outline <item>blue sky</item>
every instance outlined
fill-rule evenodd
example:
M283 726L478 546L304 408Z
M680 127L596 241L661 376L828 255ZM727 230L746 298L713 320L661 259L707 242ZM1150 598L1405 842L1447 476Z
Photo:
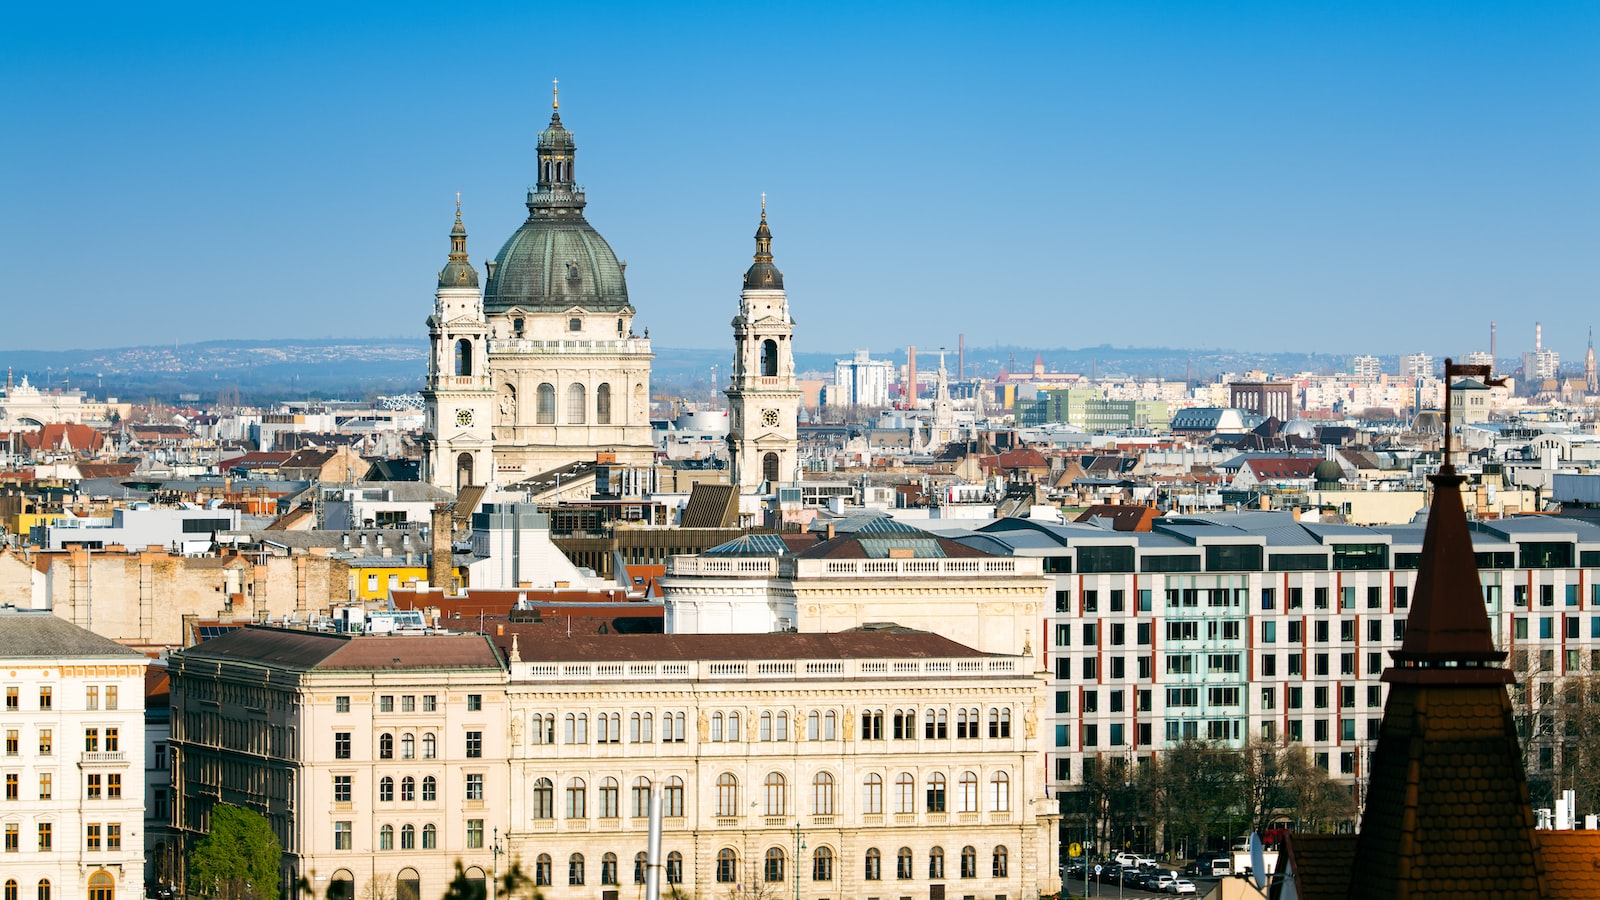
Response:
M1455 2L915 4L8 4L1 13L0 112L9 126L0 154L7 203L0 219L6 322L0 347L90 347L237 337L422 336L457 191L461 192L474 263L489 257L522 220L536 134L548 119L550 79L561 78L563 121L576 132L590 220L627 262L631 297L659 346L724 347L764 190L802 346L820 350L985 344L1168 346L1296 351L1458 354L1487 347L1488 321L1498 320L1502 358L1531 346L1535 320L1566 360L1581 357L1600 277L1600 4Z

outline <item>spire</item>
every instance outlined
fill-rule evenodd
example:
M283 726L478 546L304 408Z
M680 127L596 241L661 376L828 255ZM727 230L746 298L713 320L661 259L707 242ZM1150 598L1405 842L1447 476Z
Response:
M461 216L460 195L458 191L456 199L456 210L454 223L450 231L450 249L447 265L439 273L439 288L478 288L478 276L476 270L470 263L466 247L467 234Z
M745 289L760 289L783 290L783 277L781 271L774 266L771 245L772 237L766 215L766 196L764 192L761 196L761 208L760 221L755 234L756 248L752 265L745 274L744 285Z
M552 80L552 109L549 125L539 133L537 145L537 181L535 189L529 191L527 201L531 217L542 215L570 215L575 211L581 211L586 202L575 180L575 142L573 133L563 126L559 111L559 80Z

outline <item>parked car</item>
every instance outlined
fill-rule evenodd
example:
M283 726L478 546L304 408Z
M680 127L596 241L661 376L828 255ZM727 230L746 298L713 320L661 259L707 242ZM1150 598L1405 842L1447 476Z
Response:
M1168 888L1174 881L1178 880L1175 876L1167 872L1163 872L1156 875L1151 879L1153 883L1149 885L1149 889L1159 892L1167 892Z
M1167 885L1166 892L1176 894L1197 894L1196 887L1193 882L1186 879L1175 879Z

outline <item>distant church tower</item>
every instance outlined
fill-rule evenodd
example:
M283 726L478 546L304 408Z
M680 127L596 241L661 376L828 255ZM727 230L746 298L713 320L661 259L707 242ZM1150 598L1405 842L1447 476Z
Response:
M495 393L488 369L488 325L484 316L478 274L469 261L458 199L455 223L450 233L451 248L446 266L439 273L434 313L427 320L430 338L429 368L423 395L427 420L422 438L422 480L455 493L465 486L486 484L494 480L494 441L492 416Z
M764 197L753 263L745 275L739 312L732 321L735 349L730 386L725 392L730 404L730 430L727 438L730 458L730 482L742 492L756 492L765 481L771 491L778 483L795 478L798 461L797 420L800 393L796 385L792 347L793 323L787 304L782 273L774 266Z
M1600 395L1600 374L1597 370L1596 356L1593 343L1592 326L1589 331L1589 338L1584 367L1584 375L1587 394L1592 396Z

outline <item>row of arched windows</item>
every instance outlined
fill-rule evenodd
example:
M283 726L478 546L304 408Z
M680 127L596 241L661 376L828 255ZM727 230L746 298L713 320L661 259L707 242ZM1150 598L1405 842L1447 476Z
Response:
M379 828L377 845L379 850L405 850L418 849L417 837L418 832L414 825L408 823L401 826L398 831L399 842L396 846L396 830L393 825L385 824ZM435 849L437 845L437 827L433 824L425 824L421 830L421 838L420 849Z
M415 759L418 741L415 735L408 733L401 735L398 742L400 759ZM395 736L390 733L382 733L378 740L378 754L380 759L392 759L395 755L396 743ZM422 759L434 759L436 755L436 736L432 733L425 733L421 739Z
M830 846L820 846L811 851L811 880L822 882L835 880L835 852ZM775 846L765 851L762 868L762 880L769 883L784 882L787 878L786 871L787 855L784 848ZM738 883L740 869L737 851L732 848L724 848L717 853L715 875L717 883L728 884ZM895 854L895 877L898 881L915 879L915 857L911 847L900 847ZM863 856L863 879L869 881L883 881L882 851L875 847L866 850ZM968 845L961 849L959 874L962 879L978 878L978 853L974 846ZM1009 854L1005 845L997 845L991 853L990 873L993 878L1007 878L1009 869ZM946 877L944 849L936 846L929 851L927 873L929 879L940 880Z
M398 799L402 802L413 802L417 800L417 780L412 776L403 776L398 783L399 788ZM396 780L392 777L386 776L381 778L378 785L380 802L394 802L396 798ZM432 775L421 778L421 802L435 802L437 798L437 781Z
M923 793L926 812L1006 812L1011 810L1011 778L1005 770L990 774L985 791L978 772L967 770L958 776L953 798L944 772L929 774ZM838 811L838 787L834 773L823 771L812 776L808 800L811 815L835 815ZM762 782L762 815L778 816L792 813L788 778L780 772L770 772ZM594 792L596 818L621 818L622 786L616 777L600 778ZM562 796L565 819L590 818L590 787L584 778L567 779ZM716 816L742 816L739 778L727 771L717 777ZM908 814L919 812L916 777L908 771L896 775L892 797L893 813ZM861 814L884 814L885 782L883 774L869 772L861 783ZM556 785L551 779L543 776L533 783L532 818L555 819ZM684 814L684 781L673 775L663 785L663 816L681 818ZM631 818L647 817L651 780L642 776L635 779L630 789L628 810Z
M565 394L565 412L560 424L586 424L588 415L587 387L583 384L576 382L568 385ZM536 390L535 424L557 424L556 390L553 384L545 382L539 384ZM594 412L596 424L607 425L612 423L612 390L609 382L596 386ZM514 396L514 387L507 386L508 395Z
M956 739L994 738L1003 740L1012 736L1012 710L1007 707L990 708L985 715L978 707L951 709L946 708L912 709L866 709L860 715L859 740L916 739L919 734L926 739L950 738L952 718ZM790 715L787 711L763 711L756 716L754 733L748 736L743 731L744 720L739 711L714 711L701 722L705 740L712 742L738 742L750 739L766 742L791 740ZM620 712L594 713L594 743L642 743L655 741L656 714L649 712L629 713L625 738ZM851 714L828 710L811 710L805 714L804 736L807 741L831 741L840 739L844 717ZM562 744L590 744L590 713L566 713L562 719ZM530 716L530 744L556 744L557 714L536 713ZM660 742L683 742L687 740L685 712L662 712Z
M594 714L594 743L614 744L623 743L623 721L620 712ZM627 721L627 742L632 743L649 743L657 741L655 736L657 717L653 712L632 712ZM586 713L568 713L561 719L563 744L590 744L590 715ZM686 713L681 712L663 712L660 716L660 743L683 743L687 741ZM529 717L530 732L529 741L533 744L554 744L557 715L536 713Z
M771 847L764 853L761 879L769 884L787 881L788 855L782 847ZM811 881L830 882L835 879L836 855L832 847L822 846L811 850ZM715 858L715 880L721 884L734 884L740 881L739 853L733 848L722 848ZM586 857L581 853L571 853L567 859L566 883L570 886L584 886L589 876ZM915 854L909 846L896 850L894 875L897 880L915 879ZM863 879L869 881L883 881L882 851L875 847L867 850L863 857ZM959 860L959 877L965 879L979 878L978 850L969 844L961 849ZM620 885L619 857L607 851L600 859L599 884ZM542 852L536 859L534 873L536 886L547 887L554 884L554 857ZM946 879L945 855L943 847L930 848L927 860L927 877L932 880ZM990 877L1008 878L1009 852L1005 845L997 845L991 852ZM683 855L672 850L666 857L665 878L667 884L683 884ZM639 852L634 857L633 884L644 885L648 866L647 853Z

